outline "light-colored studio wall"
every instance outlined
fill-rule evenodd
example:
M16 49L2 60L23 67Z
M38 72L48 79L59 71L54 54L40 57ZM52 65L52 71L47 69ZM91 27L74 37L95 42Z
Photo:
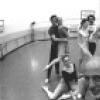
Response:
M100 13L99 15L100 9L100 1L98 0L1 0L0 3L0 19L4 19L5 21L5 27L4 34L9 33L13 33L13 32L26 30L30 28L30 24L32 21L36 21L38 23L37 26L36 27L46 26L51 25L47 23L49 21L49 17L53 14L56 14L64 19L71 18L80 18L80 11L83 10L92 10L96 11L96 17L99 18L100 18ZM44 22L47 24L38 24L40 23L44 23Z

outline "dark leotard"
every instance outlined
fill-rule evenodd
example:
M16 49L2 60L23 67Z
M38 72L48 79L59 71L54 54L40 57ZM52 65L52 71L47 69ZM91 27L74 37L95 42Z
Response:
M74 68L74 71L71 73L68 72L64 70L62 72L62 76L65 82L68 87L69 91L70 89L71 91L70 82L74 81L77 82L78 80L77 74L76 71L75 64L72 64Z

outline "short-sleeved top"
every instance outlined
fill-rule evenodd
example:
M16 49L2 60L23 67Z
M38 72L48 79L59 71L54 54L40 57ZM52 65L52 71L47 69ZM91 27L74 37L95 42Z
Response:
M70 82L72 82L74 79L76 83L78 80L78 78L76 70L75 64L71 64L71 67L72 65L74 69L73 72L70 73L64 70L62 70L62 76L64 79L65 83Z
M55 35L56 38L59 38L58 30L58 26L51 26L48 31L49 36L52 37L50 36ZM52 43L53 44L59 43L54 41L53 41L51 37Z
M89 25L88 28L89 33L91 34L95 32L96 30L96 26L94 25Z
M94 25L89 25L88 29L89 35L89 42L96 42L95 36L96 26Z

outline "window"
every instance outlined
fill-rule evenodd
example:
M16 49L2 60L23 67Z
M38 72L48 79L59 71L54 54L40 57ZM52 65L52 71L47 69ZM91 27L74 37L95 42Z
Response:
M0 32L1 34L4 30L4 20L0 20Z
M95 15L95 11L93 10L82 10L81 13L81 19L88 17L87 16L91 14Z

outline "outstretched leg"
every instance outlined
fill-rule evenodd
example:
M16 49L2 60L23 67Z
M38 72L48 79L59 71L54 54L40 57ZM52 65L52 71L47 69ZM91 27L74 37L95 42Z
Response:
M49 98L49 99L53 100L57 100L58 98L62 96L62 94L68 92L67 86L65 84L63 79L61 79L61 81L58 85L54 91L54 92L49 91L48 86L43 86L42 88L47 94ZM67 95L67 98L70 98L71 96L72 95Z
M85 97L88 89L88 85L84 77L79 79L78 80L79 91L82 95L82 99L85 100Z

